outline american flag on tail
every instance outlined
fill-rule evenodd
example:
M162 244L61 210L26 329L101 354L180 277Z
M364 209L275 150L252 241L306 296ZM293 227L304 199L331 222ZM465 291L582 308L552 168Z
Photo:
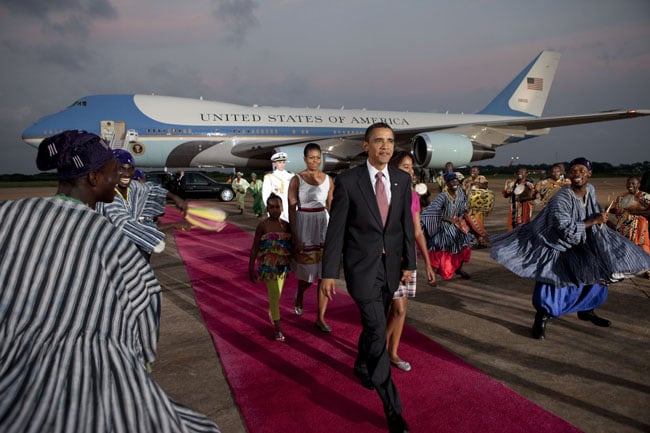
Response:
M542 91L543 89L543 79L541 78L527 77L527 88L530 90L535 90Z

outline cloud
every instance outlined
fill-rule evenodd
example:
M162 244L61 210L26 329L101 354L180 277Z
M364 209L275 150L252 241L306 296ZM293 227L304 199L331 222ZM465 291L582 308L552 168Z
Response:
M57 42L53 44L40 46L35 51L39 63L47 65L55 65L59 66L65 70L72 71L82 71L86 69L88 65L96 60L94 52L88 49L82 44L74 43L70 44Z
M67 14L71 12L77 15L85 16L91 18L114 18L118 16L115 8L109 0L50 0L46 2L39 0L0 0L0 5L4 6L12 12L40 18L45 18L61 14Z
M54 39L67 38L86 38L96 20L112 20L118 17L117 10L109 0L55 0L44 2L37 0L0 0L0 5L4 6L11 14L10 18L16 20L21 19L12 15L19 15L29 18L40 24L42 35L41 39L50 42Z
M213 0L214 6L214 11L213 13L217 20L223 23L229 31L228 36L224 39L228 42L237 45L241 45L244 41L250 28L254 27L259 23L254 12L260 5L254 0Z

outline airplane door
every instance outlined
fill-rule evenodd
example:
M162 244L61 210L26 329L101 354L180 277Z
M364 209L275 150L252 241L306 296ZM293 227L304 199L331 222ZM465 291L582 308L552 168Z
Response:
M104 141L108 143L111 148L124 148L124 141L126 134L126 122L122 121L102 120L100 123L100 135Z

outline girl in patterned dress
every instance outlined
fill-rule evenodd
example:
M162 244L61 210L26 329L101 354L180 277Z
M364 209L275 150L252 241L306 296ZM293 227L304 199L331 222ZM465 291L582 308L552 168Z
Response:
M272 193L267 200L267 210L269 217L257 225L249 262L249 277L252 282L262 281L266 284L269 300L269 314L275 328L275 337L277 341L285 341L285 337L281 329L279 303L285 279L289 271L289 264L291 248L291 231L289 223L281 219L283 209L281 197ZM258 268L256 274L255 267L257 262Z

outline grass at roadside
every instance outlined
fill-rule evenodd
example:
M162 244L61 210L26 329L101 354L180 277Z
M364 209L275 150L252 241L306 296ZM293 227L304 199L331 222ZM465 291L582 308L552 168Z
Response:
M58 187L58 181L54 180L34 180L32 181L0 181L0 188L10 188L33 187Z

